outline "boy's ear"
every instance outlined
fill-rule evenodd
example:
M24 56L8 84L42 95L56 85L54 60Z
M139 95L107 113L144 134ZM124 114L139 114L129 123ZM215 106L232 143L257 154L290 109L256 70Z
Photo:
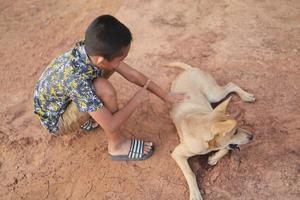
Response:
M226 112L227 107L231 99L231 96L217 106L213 111L215 114L216 112L219 113L225 114Z
M96 64L98 65L102 63L105 59L105 58L101 56L97 56Z

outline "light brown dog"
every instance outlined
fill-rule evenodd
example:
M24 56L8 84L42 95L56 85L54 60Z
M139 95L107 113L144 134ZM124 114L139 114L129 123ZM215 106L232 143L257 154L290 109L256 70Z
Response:
M244 101L251 102L255 101L254 95L248 93L232 82L223 87L218 85L211 75L197 68L195 68L183 63L177 62L166 65L170 67L178 67L186 70L178 76L172 83L171 92L186 92L190 98L185 100L183 103L179 103L173 106L170 113L172 119L177 129L178 134L180 138L180 143L173 151L172 156L181 169L187 181L190 192L190 200L201 200L202 197L198 188L195 175L192 171L187 161L189 157L196 155L201 155L206 154L212 151L218 151L208 158L209 165L214 165L225 155L232 149L238 148L239 145L248 143L254 136L247 131L237 127L237 121L226 115L226 109L231 97L226 100L213 109L210 103L218 102L225 98L229 93L234 92L238 94Z

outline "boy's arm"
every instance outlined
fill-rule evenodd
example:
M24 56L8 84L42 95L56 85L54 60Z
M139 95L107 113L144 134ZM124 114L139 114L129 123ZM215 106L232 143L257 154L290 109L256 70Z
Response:
M134 98L132 98L124 107L116 112L117 113L112 114L105 106L93 112L89 112L90 116L107 132L112 133L118 129L130 116L134 111L135 109L139 104L139 102Z
M93 112L89 112L90 116L106 131L110 133L112 133L118 129L119 129L122 124L126 121L136 108L136 107L144 101L147 97L147 89L149 82L150 84L150 79L140 90L136 92L132 99L122 108L116 112L112 114L105 106Z
M145 76L145 75L126 64L127 63L121 62L121 64L116 68L116 72L117 72L123 76L124 78L133 83L139 86L141 86L145 85L145 84L149 78ZM166 101L166 99L167 93L160 87L152 81L151 81L148 86L147 89L159 97L164 101Z
M122 61L121 63L115 70L124 77L124 78L133 83L140 86L145 85L146 82L149 78L145 76L145 75L131 67ZM167 103L177 103L181 102L186 98L186 94L184 93L169 93L165 92L162 88L152 81L151 81L147 89L159 97L164 101Z

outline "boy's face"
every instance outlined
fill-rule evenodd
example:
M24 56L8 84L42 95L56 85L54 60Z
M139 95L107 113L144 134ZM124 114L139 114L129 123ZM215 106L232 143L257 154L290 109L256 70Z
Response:
M122 56L116 57L109 61L103 57L100 56L98 57L96 62L98 67L105 70L112 70L118 67L121 62L126 58L129 52L131 45L130 43L128 46L124 48L123 52L124 52Z

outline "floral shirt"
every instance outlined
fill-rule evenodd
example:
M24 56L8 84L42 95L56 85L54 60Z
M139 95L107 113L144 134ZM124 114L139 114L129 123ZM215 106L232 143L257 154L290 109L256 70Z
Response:
M53 60L43 73L37 82L34 94L34 113L38 115L42 123L47 129L49 132L54 133L58 131L58 122L59 118L65 111L68 105L73 100L80 112L91 112L103 107L103 103L96 94L92 82L96 77L102 76L103 71L92 64L85 50L84 42L81 41L77 43L75 47L69 50Z

